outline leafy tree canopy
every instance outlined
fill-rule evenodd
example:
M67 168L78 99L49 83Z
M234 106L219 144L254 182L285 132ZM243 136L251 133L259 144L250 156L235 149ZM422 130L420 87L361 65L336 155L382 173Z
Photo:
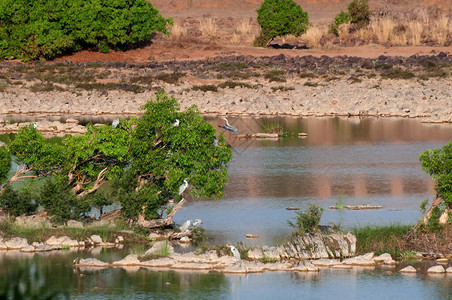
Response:
M291 34L297 36L299 36L307 30L309 25L308 14L302 10L300 6L292 0L265 0L257 11L258 15L257 20L261 28L260 39L266 42L267 46L276 36L283 36Z
M25 60L44 59L50 59L67 52L72 52L90 48L96 48L103 52L107 52L111 49L124 50L151 37L152 33L156 31L168 34L167 27L173 20L163 18L151 4L145 0L1 0L0 5L0 59L10 59L17 58Z
M168 205L169 200L177 200L179 207L183 204L182 195L179 195L179 186L186 180L189 186L186 192L197 197L216 198L223 196L223 188L227 180L227 165L232 156L231 148L225 141L221 132L216 142L216 129L210 124L204 121L196 107L192 107L182 113L175 98L167 96L163 90L143 107L144 112L141 117L128 120L120 119L119 124L116 128L110 125L95 126L89 125L83 135L66 136L61 144L51 144L31 125L20 129L15 139L10 145L10 150L17 164L21 166L13 177L5 183L0 191L16 197L17 201L8 203L22 203L22 207L29 208L19 199L29 200L21 194L14 194L9 188L12 182L31 177L46 178L35 198L51 214L59 221L83 215L95 208L102 212L102 208L115 200L122 206L123 213L127 218L135 220L147 220L168 217L171 209ZM6 147L1 147L0 152L0 170L11 168L10 153ZM107 195L101 187L106 183L110 183L111 195ZM170 222L171 218L167 218L165 222ZM4 174L3 182L7 179Z

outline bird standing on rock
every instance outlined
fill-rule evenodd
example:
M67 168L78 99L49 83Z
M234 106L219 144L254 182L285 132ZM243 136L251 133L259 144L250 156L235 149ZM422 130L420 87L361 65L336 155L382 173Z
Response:
M231 253L232 252L234 257L240 262L241 262L241 259L240 254L237 248L231 245L227 246L231 249Z

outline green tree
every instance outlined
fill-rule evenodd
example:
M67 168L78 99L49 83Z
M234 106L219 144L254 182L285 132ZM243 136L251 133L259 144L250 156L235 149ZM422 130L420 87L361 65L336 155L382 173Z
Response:
M255 41L255 46L268 46L273 39L278 36L283 36L291 34L297 36L299 36L307 30L309 25L308 14L302 10L300 6L292 0L265 0L257 11L258 15L257 20L261 28L260 34Z
M430 223L434 225L445 211L452 208L452 141L440 149L426 150L420 154L420 160L422 164L422 169L430 175L431 175L435 183L436 199L434 199L430 207L425 214L423 220L425 225L426 224ZM432 218L436 220L429 220Z
M0 194L2 185L7 178L8 180L8 174L10 170L12 165L11 158L8 147L6 145L0 146Z
M180 112L176 99L167 95L162 91L156 95L156 99L147 103L143 108L145 111L132 133L130 151L132 158L132 162L129 175L135 178L128 187L120 191L133 197L121 196L129 203L122 205L134 207L127 212L130 218L151 219L157 217L157 210L166 204L171 199L181 200L181 196L178 195L179 187L186 178L190 186L188 190L190 194L199 197L213 197L218 198L223 196L223 187L227 180L227 164L232 156L231 148L226 143L222 134L218 138L218 146L214 144L216 131L212 125L204 121L196 107L192 107L184 112ZM174 214L184 203L182 199L172 212ZM148 226L155 226L156 222L144 223ZM147 197L143 197L141 189L145 189ZM172 222L168 217L165 221L161 220L157 222ZM175 127L174 122L177 118L179 124ZM158 215L162 218L162 212Z
M338 30L341 24L346 24L350 23L355 24L358 29L363 27L367 25L370 21L371 14L370 9L368 5L367 0L353 0L348 6L347 12L340 11L339 15L336 15L335 20L329 27L329 32L338 35Z
M145 0L74 0L70 1L62 0L1 0L0 5L0 59L9 59L18 58L23 60L50 59L67 52L71 52L89 48L96 48L104 52L114 49L123 50L149 39L154 31L168 34L167 27L173 20L163 18L153 6Z

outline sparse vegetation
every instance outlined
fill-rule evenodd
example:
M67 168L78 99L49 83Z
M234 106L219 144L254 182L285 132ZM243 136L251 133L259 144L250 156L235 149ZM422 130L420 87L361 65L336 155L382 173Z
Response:
M195 91L199 91L208 92L208 91L212 92L216 92L218 91L218 87L214 85L194 85L196 86L192 86L191 90Z
M279 69L273 69L269 71L268 71L264 74L264 78L268 80L270 82L275 82L273 81L280 82L284 82L286 81L284 77L281 77L284 75L284 71Z
M218 87L223 88L230 88L232 89L237 87L244 88L252 88L252 86L246 83L240 82L230 81L226 81L226 82L219 84Z
M295 218L295 224L288 220L288 224L295 229L294 234L301 234L314 232L319 230L318 226L322 215L324 210L323 208L319 208L317 205L310 203L309 207L306 211L300 210L296 212L297 216Z

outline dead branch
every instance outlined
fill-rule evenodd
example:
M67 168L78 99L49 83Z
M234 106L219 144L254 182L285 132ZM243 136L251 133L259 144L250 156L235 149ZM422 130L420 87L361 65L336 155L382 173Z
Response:
M20 176L27 173L33 170L33 167L28 167L25 165L20 168L17 165L17 169L15 173L8 181L0 190L0 194L2 194L4 190L14 182L22 180L28 178L35 178L39 176L34 175Z
M166 218L159 219L145 220L144 214L140 214L137 222L140 226L148 228L154 228L162 226L169 226L174 224L173 220L172 220L175 214L186 202L187 201L183 198L181 199L173 209L170 214L168 214Z
M105 167L98 175L93 187L90 189L86 190L81 193L77 195L77 198L80 198L88 194L90 194L94 192L107 182L108 182L108 180L104 180L105 178L104 176L106 171L108 170L108 167Z

